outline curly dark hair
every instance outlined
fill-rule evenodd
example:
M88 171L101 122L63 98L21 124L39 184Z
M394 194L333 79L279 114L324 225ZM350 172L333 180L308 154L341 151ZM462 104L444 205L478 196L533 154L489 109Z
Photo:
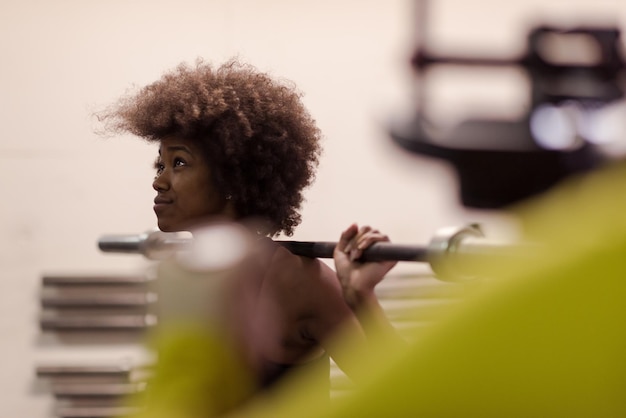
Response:
M175 136L196 141L201 146L210 165L214 186L225 196L230 196L239 217L261 219L268 224L265 233L272 236L282 233L291 236L295 227L302 221L299 211L303 202L303 190L313 182L321 151L321 133L316 124L301 102L302 95L291 82L276 79L234 58L217 69L199 59L193 67L184 63L166 73L157 81L140 89L137 93L125 95L111 107L97 116L105 123L105 132L130 133L150 141L158 141L166 137Z

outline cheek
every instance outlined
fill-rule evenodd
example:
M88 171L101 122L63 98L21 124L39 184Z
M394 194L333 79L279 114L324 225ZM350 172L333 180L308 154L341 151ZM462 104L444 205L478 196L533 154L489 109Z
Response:
M224 206L225 202L222 198L214 189L205 187L197 187L188 194L188 199L189 208L193 213L189 215L196 216L202 216L220 214Z

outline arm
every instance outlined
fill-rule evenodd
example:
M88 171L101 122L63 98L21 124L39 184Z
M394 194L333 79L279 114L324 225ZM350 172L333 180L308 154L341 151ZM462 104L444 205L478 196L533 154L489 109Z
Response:
M364 249L376 242L389 241L386 236L369 227L359 228L352 224L342 235L336 247L334 256L336 272L327 266L322 269L316 289L323 290L323 295L315 299L321 302L317 306L315 320L309 323L309 331L341 369L355 382L360 382L362 374L370 367L363 364L357 352L365 352L371 354L375 360L378 354L383 353L387 355L397 348L402 349L407 345L388 319L374 291L376 285L381 281L389 270L395 266L396 262L372 262L364 263L357 261Z
M380 338L396 340L396 342L403 341L387 317L375 293L375 286L384 279L387 272L395 266L396 261L370 262L363 262L359 261L364 249L377 242L389 242L389 237L368 226L359 227L355 224L351 224L342 234L334 252L334 258L337 276L341 285L344 299L358 319L368 339L379 337Z

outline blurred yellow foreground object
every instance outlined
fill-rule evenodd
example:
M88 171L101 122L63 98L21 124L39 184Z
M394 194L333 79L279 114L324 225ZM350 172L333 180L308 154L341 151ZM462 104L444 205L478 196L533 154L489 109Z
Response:
M522 219L528 241L542 243L541 253L529 258L521 257L518 262L492 263L484 266L484 275L493 278L485 283L483 290L457 306L400 355L385 355L393 349L382 344L378 353L354 352L355 362L361 364L367 376L352 395L336 400L328 410L307 400L306 382L286 388L282 394L232 416L241 417L429 417L524 417L626 417L626 167L617 166L570 181L554 191L511 209Z
M571 181L550 193L511 209L521 219L527 241L541 243L539 254L499 263L495 259L481 267L486 278L481 290L455 306L407 348L399 348L384 340L377 341L374 349L364 352L351 345L349 337L342 343L353 352L353 361L362 368L364 378L351 395L334 400L330 405L318 402L307 388L310 382L307 376L288 378L273 394L259 397L227 414L228 408L216 407L222 400L235 402L246 390L246 378L217 335L204 332L206 339L172 333L160 341L166 352L179 354L160 357L157 376L147 393L148 413L140 416L179 418L220 416L253 418L388 417L479 417L483 418L540 417L626 417L626 167L615 166ZM181 352L195 360L178 364Z

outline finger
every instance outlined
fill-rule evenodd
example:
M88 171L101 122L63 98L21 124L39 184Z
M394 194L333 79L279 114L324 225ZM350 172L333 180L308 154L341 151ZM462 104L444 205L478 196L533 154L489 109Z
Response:
M360 227L354 237L352 238L350 248L356 250L363 249L361 248L360 248L358 244L363 238L365 236L371 231L371 227L370 227L366 225Z
M371 232L374 229L368 225L363 225L365 226L361 226L358 230L357 238L367 234Z
M338 242L336 246L336 250L346 253L350 251L352 246L351 242L358 233L358 226L353 223L347 229L343 231Z
M352 262L358 261L358 259L362 256L363 252L362 250L357 247L356 243L355 243L349 253L349 257Z
M360 237L357 242L357 249L363 250L369 247L373 244L379 242L391 242L388 236L379 232L374 230L369 232L369 233Z

